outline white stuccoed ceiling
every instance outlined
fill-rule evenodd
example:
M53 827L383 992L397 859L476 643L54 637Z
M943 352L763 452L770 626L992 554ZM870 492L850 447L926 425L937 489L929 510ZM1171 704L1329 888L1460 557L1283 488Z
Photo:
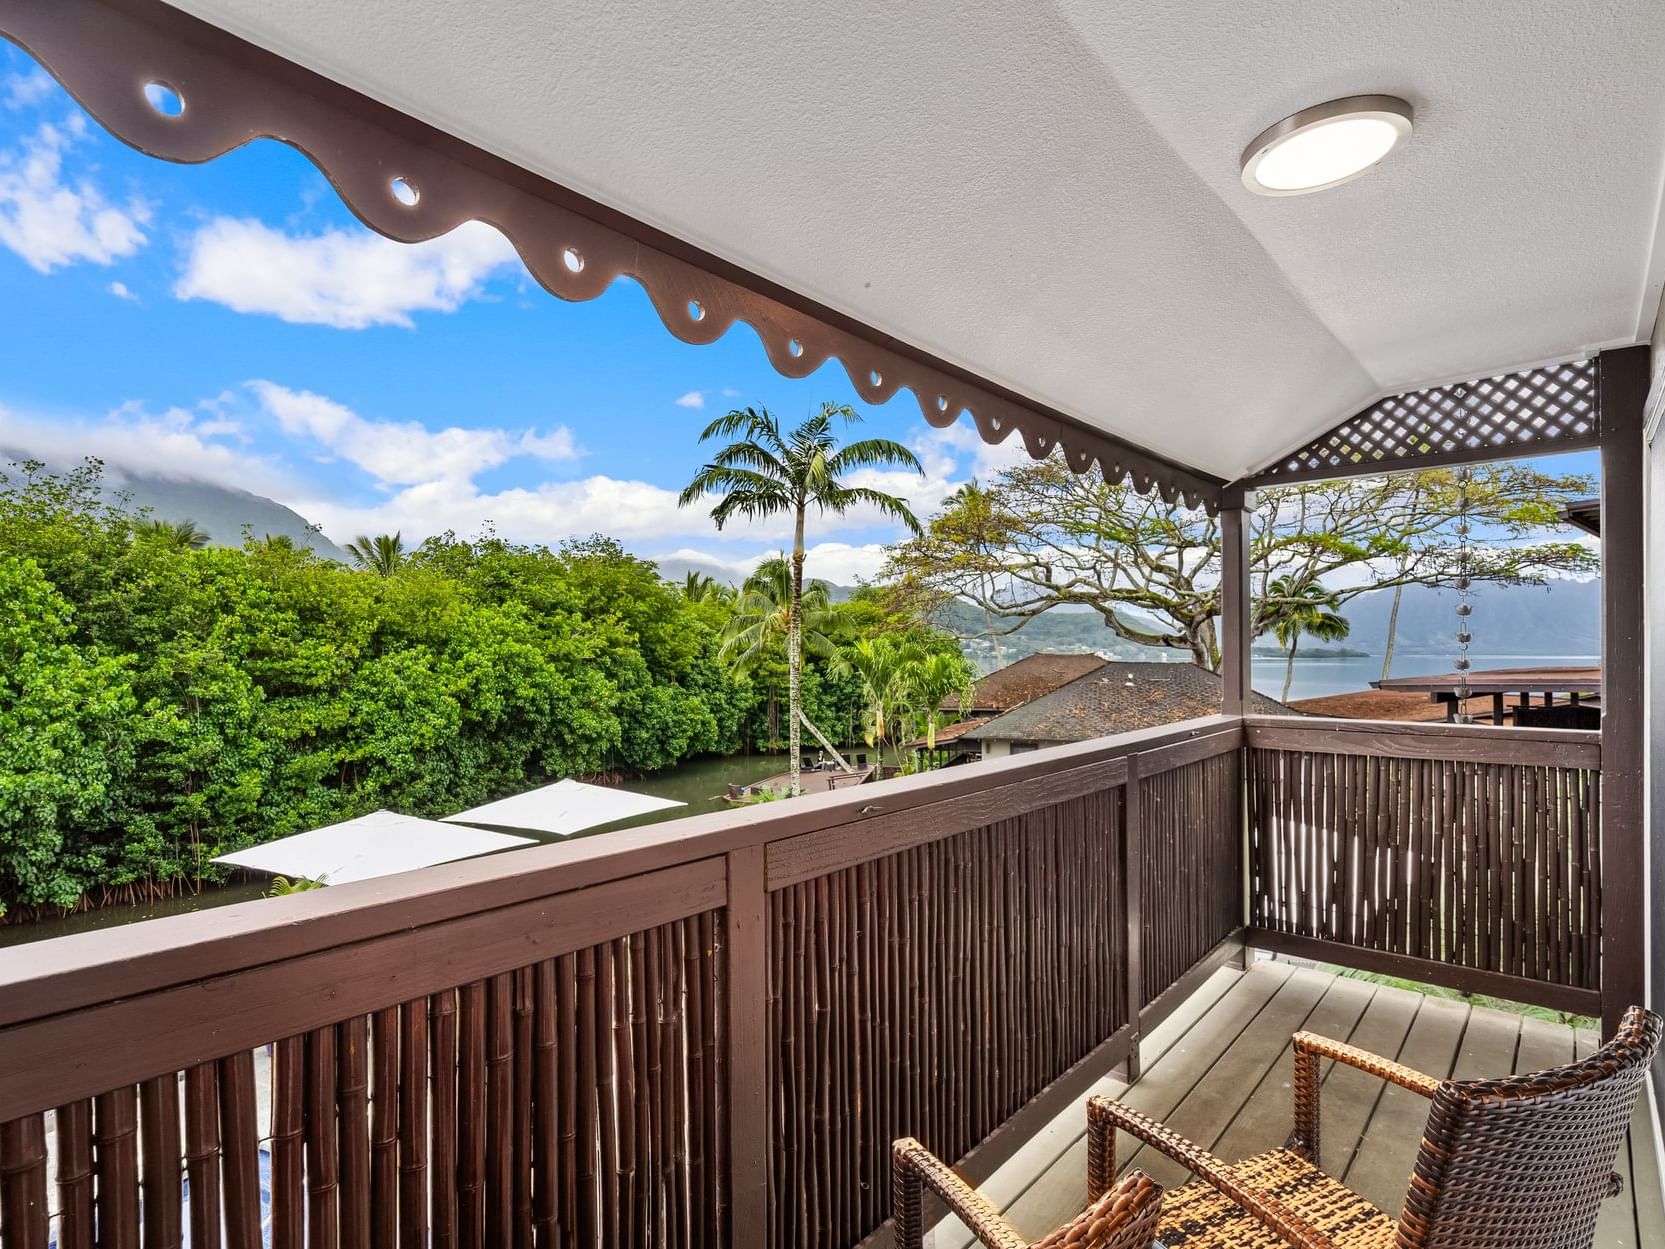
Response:
M497 0L173 0L183 9L1000 383L1180 461L1227 478L1257 469L1385 392L1518 367L1648 338L1659 296L1660 195L1665 156L1665 2L1639 0L1572 6L1558 0L1240 0L1084 0L966 5L934 0L835 3ZM1331 191L1279 200L1249 195L1237 177L1241 149L1266 126L1306 105L1357 93L1399 94L1416 106L1416 133L1373 174Z

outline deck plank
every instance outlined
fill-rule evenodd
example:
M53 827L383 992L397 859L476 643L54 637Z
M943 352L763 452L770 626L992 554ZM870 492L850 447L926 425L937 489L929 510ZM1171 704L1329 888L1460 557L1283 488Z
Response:
M1387 1084L1375 1076L1346 1065L1330 1062L1321 1066L1320 1131L1320 1164L1330 1175L1342 1176L1352 1163ZM1401 1052L1422 1000L1421 994L1390 986L1380 986L1352 1034L1341 1039L1377 1055L1396 1056Z
M1639 1239L1631 1161L1631 1138L1635 1133L1634 1125L1614 1162L1614 1169L1624 1181L1624 1194L1603 1203L1598 1219L1595 1242L1597 1249L1634 1249L1641 1243ZM1593 1030L1579 1030L1575 1035L1575 1054L1578 1059L1586 1057L1600 1048L1600 1035Z
M1127 1104L1156 1119L1165 1119L1285 984L1293 970L1285 963L1261 962L1246 970L1210 1013L1193 1028L1123 1096ZM1085 1206L1086 1148L1083 1136L1008 1208L1007 1217L1021 1232L1032 1237L1043 1235ZM1119 1159L1128 1158L1128 1144L1119 1144Z
M1302 1028L1333 982L1332 978L1313 969L1299 968L1289 977L1269 1003L1237 1035L1226 1050L1181 1098L1178 1105L1161 1118L1171 1129L1206 1148L1212 1145L1273 1067L1290 1035ZM1123 1166L1140 1167L1166 1188L1183 1185L1190 1177L1186 1169L1149 1147L1134 1149L1134 1139L1123 1135L1118 1141L1118 1160L1127 1159Z
M1398 1060L1440 1078L1503 1075L1551 1068L1596 1049L1595 1035L1550 1022L1277 963L1262 962L1241 974L1224 969L1145 1041L1145 1076L1128 1090L1104 1081L1094 1091L1107 1091L1232 1160L1281 1143L1290 1124L1289 1033L1304 1027ZM1323 1163L1363 1195L1396 1215L1401 1207L1428 1110L1427 1100L1343 1065L1320 1070L1323 1081ZM1080 1210L1085 1196L1084 1111L1077 1103L1024 1146L984 1188L1024 1234L1038 1237ZM1642 1103L1616 1165L1627 1182L1626 1194L1603 1207L1595 1249L1629 1249L1665 1241L1665 1203L1652 1162L1655 1145L1649 1108ZM1122 1166L1141 1165L1167 1184L1187 1178L1149 1150L1131 1155L1125 1137L1119 1144ZM964 1249L970 1238L957 1224L943 1223L934 1242L939 1249Z
M1390 1084L1383 1089L1358 1150L1340 1178L1365 1199L1397 1217L1401 1209L1428 1114L1428 1100L1408 1090ZM1450 1076L1470 1009L1462 1002L1423 997L1400 1053L1387 1056L1422 1072L1442 1079Z
M1202 1135L1194 1139L1223 1159L1234 1162L1283 1145L1293 1126L1293 1048L1286 1036L1269 1067L1233 1117L1215 1127L1212 1140ZM1375 985L1338 976L1330 980L1321 999L1302 1024L1301 1029L1331 1037L1348 1038L1375 997Z
M1653 1116L1645 1090L1633 1115L1629 1140L1631 1179L1629 1190L1636 1222L1638 1242L1644 1244L1665 1244L1665 1191L1661 1185L1660 1160Z
M1014 1202L1043 1174L1051 1170L1071 1147L1085 1138L1085 1104L1088 1097L1099 1095L1123 1096L1127 1085L1107 1076L1042 1129L980 1186L982 1192L1003 1210ZM1243 974L1239 969L1222 967L1141 1042L1141 1058L1146 1067L1155 1064L1216 1006ZM937 1249L962 1249L972 1243L972 1235L956 1217L949 1215L936 1226L934 1243Z

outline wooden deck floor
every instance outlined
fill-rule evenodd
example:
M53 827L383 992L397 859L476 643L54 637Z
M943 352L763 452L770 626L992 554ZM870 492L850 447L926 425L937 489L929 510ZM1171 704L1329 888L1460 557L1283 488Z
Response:
M1231 1161L1281 1144L1291 1127L1290 1036L1301 1028L1350 1042L1438 1076L1466 1077L1532 1071L1563 1063L1595 1047L1594 1033L1264 960L1244 972L1222 970L1144 1041L1144 1076L1130 1087L1106 1079L1094 1092L1108 1092ZM1323 1084L1322 1166L1385 1210L1398 1214L1426 1116L1425 1100L1356 1071L1334 1066ZM1036 1238L1081 1209L1085 1199L1084 1109L1077 1103L1029 1141L983 1188L1025 1234ZM1665 1243L1665 1222L1648 1108L1643 1104L1616 1167L1627 1180L1625 1196L1607 1201L1598 1230L1597 1249L1620 1249ZM1124 1137L1117 1145L1120 1164L1140 1166L1165 1186L1185 1182L1182 1169ZM951 1218L936 1228L936 1249L956 1249L970 1242L964 1228Z

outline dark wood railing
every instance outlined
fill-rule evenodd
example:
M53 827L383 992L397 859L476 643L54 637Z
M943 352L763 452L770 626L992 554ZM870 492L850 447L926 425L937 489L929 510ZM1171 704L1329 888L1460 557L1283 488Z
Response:
M981 1176L1116 1063L1137 1064L1136 1038L1199 978L1242 949L1241 721L1219 717L867 787L0 952L0 1242L8 1249L92 1245L178 1245L258 1246L262 1151L268 1153L274 1245L849 1246L874 1233L888 1207L888 1142L912 1133Z
M1601 739L1587 733L1217 717L912 778L0 951L0 1248L107 1246L261 1245L261 1176L268 1173L274 1246L847 1247L874 1237L888 1207L888 1142L912 1134L980 1179L1110 1068L1138 1069L1138 1037L1245 944L1564 1009L1596 1011L1615 946L1602 927Z
M1252 718L1247 723L1247 790L1251 872L1249 941L1256 946L1469 991L1586 1014L1601 1014L1601 747L1599 733L1437 725L1415 726Z

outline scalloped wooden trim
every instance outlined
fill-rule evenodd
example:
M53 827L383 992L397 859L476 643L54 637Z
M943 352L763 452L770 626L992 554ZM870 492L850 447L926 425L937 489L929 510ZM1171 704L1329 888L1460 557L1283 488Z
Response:
M363 224L398 242L423 242L478 218L504 233L539 284L565 301L593 300L621 275L640 282L669 332L688 343L713 343L739 321L756 330L771 365L782 375L801 379L836 357L864 401L880 405L905 388L913 393L927 422L941 429L968 414L986 443L1000 443L1017 430L1030 456L1040 460L1059 447L1076 473L1098 465L1106 480L1215 511L1222 481L1164 459L1021 397L283 59L156 0L0 0L0 33L29 52L112 134L148 155L183 163L204 163L262 137L286 142L312 160ZM145 98L148 83L161 83L178 93L185 107L176 118L158 113ZM396 178L417 189L415 203L406 203L393 190Z

